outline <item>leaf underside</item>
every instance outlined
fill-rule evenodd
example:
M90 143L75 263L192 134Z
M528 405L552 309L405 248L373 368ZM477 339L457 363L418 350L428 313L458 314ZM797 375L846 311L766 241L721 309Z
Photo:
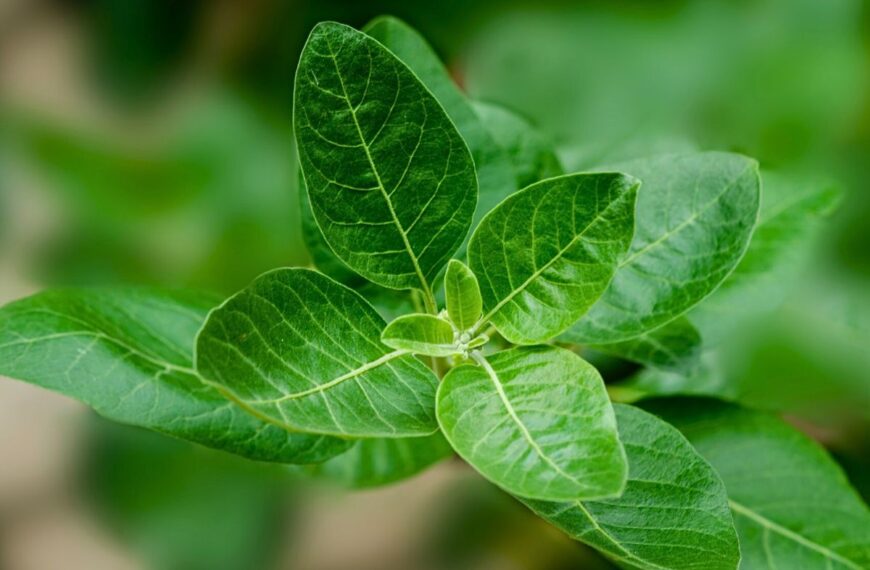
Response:
M385 345L398 350L406 350L416 354L440 357L450 356L457 353L454 343L454 331L449 322L436 316L428 314L411 314L402 316L389 323L382 333L381 340Z

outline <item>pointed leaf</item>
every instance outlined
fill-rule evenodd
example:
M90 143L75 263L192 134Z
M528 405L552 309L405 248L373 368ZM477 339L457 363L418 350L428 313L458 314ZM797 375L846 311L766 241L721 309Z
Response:
M593 344L587 347L631 361L662 370L686 372L693 369L698 365L701 349L701 335L688 319L681 317L661 327L629 340L618 343L597 345ZM566 340L570 340L569 334Z
M439 357L451 356L459 352L454 343L454 331L449 322L437 316L426 314L413 314L402 316L389 323L382 333L381 340L385 345L398 350L403 350L423 355Z
M870 567L870 511L851 487L843 473L820 446L779 419L766 413L747 410L714 400L681 398L646 402L643 406L674 424L719 473L725 484L741 544L743 569L846 569L857 570Z
M0 308L0 374L28 382L80 400L105 417L118 422L147 428L176 437L259 460L298 463L322 461L345 450L349 444L334 438L288 433L248 414L200 379L192 368L194 338L214 302L211 298L189 293L124 288L120 289L68 290L47 291Z
M479 278L485 312L484 322L491 320L505 338L516 344L532 344L548 340L576 322L602 294L610 282L619 259L628 248L633 232L633 213L638 182L631 177L616 173L575 174L543 181L512 195L485 217L472 236L469 246L469 265Z
M760 186L756 162L743 156L717 152L662 156L624 164L619 167L642 180L643 186L638 197L635 237L628 255L622 260L608 290L583 319L570 329L566 336L575 342L589 344L620 342L632 339L665 324L683 314L715 290L728 276L743 256L755 225L758 212Z
M439 431L432 436L412 438L384 438L360 440L347 452L321 464L303 468L308 474L335 482L343 487L353 489L361 489L377 487L394 483L413 476L451 455L454 451Z
M315 218L334 253L351 268L373 282L392 288L428 290L432 279L466 236L477 201L477 185L473 161L467 146L438 102L402 62L375 40L345 25L324 22L313 29L303 50L296 75L294 119L299 158Z
M616 404L614 408L620 436L628 457L629 473L624 493L619 498L567 503L524 501L533 511L571 536L601 551L610 558L637 568L653 570L692 570L702 567L706 570L737 569L740 551L724 485L714 470L692 447L678 430L652 415L632 406Z
M562 175L564 171L551 143L524 118L501 106L487 102L474 101L473 108L497 143L507 152L513 168L518 187L523 188L544 179Z
M437 99L447 113L466 142L474 159L479 187L479 200L474 218L475 224L489 211L518 188L513 177L511 162L506 152L493 138L473 108L470 102L453 81L450 74L426 40L415 30L397 18L386 16L377 18L365 26L364 31L384 45L408 66Z
M437 379L424 365L402 350L392 351L379 341L385 322L360 295L317 272L304 269L280 269L261 276L249 287L232 297L210 314L197 340L196 367L202 376L224 390L227 395L253 413L292 430L357 437L393 437L425 435L435 432L434 395Z
M482 300L477 278L465 264L457 260L451 260L448 264L445 279L446 304L449 317L455 326L461 331L469 330L478 322L482 313Z
M477 365L462 365L451 370L444 378L438 390L437 403L438 420L447 439L459 454L486 477L509 492L522 497L546 500L575 500L617 496L622 490L626 475L625 455L617 435L615 419L601 377L592 366L571 352L554 347L537 346L513 349L485 357L476 354Z

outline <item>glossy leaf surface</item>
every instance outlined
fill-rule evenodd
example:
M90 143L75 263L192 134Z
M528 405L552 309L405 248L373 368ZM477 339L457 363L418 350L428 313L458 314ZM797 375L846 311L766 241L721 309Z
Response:
M643 186L638 196L635 237L628 255L623 258L608 290L596 304L567 334L575 342L593 344L620 342L631 339L653 330L682 315L716 289L730 274L742 257L749 243L758 216L760 185L756 162L740 155L717 152L706 152L680 155L669 155L622 164L619 168L641 179Z
M687 399L653 400L644 406L674 424L719 473L726 486L741 545L742 555L741 570L786 568L815 569L860 569L870 567L870 512L849 484L842 471L820 446L775 416L712 400Z
M724 485L714 470L692 447L678 430L652 415L632 406L617 404L615 408L620 438L625 448L629 466L628 482L621 497L604 500L562 503L533 501L523 501L536 513L574 538L592 546L611 558L634 567L652 570L687 570L691 569L724 570L737 568L740 552Z
M373 38L338 23L321 23L313 29L302 53L296 75L294 123L300 162L314 216L332 250L348 266L373 282L392 288L427 290L434 276L466 237L477 199L477 185L473 161L466 144L441 106L410 69Z
M80 400L105 417L123 423L148 428L173 436L259 460L304 463L322 461L345 450L349 444L333 438L289 433L248 414L201 380L192 367L192 355L195 336L215 300L195 294L144 289L76 290L47 291L0 308L0 374L32 383Z
M462 365L452 369L443 379L438 391L437 403L438 419L446 438L461 456L486 477L506 490L521 497L549 500L574 500L618 495L622 491L626 474L625 454L618 439L613 411L600 376L592 366L573 353L556 347L539 346L518 348L477 359L477 364Z
M454 331L449 322L437 316L426 314L412 314L401 316L388 324L381 336L381 340L385 345L398 350L404 350L423 355L440 357L449 356L457 353L454 341Z
M405 351L390 349L379 341L385 322L360 295L317 272L304 269L281 269L265 274L210 314L197 340L196 367L202 376L224 390L228 396L254 414L292 430L356 437L393 437L425 435L435 432L434 401L436 378L428 369Z
M628 248L632 238L634 208L638 182L633 178L617 173L595 173L570 175L542 181L511 196L485 217L472 236L468 250L470 266L479 279L486 320L491 320L505 338L516 344L532 344L549 340L577 321L602 294L610 282L619 260Z

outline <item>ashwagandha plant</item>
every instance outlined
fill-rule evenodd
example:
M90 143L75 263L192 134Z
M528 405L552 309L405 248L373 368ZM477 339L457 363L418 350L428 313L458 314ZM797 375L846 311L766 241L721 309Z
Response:
M563 174L554 154L526 122L504 109L466 99L421 36L396 19L379 18L361 32L334 22L314 27L302 53L295 79L294 114L306 242L318 269L274 269L223 303L202 294L131 288L50 290L10 304L0 310L0 373L78 398L106 417L261 461L308 465L306 473L336 479L351 487L369 487L403 479L455 453L473 468L554 525L623 566L653 569L800 568L870 568L870 515L842 473L820 447L772 415L707 398L656 398L633 405L611 402L601 374L578 353L591 349L690 379L697 363L705 305L719 303L716 320L728 320L728 299L774 262L837 197L827 190L784 194L761 206L758 165L750 158L718 151L651 157L589 172Z

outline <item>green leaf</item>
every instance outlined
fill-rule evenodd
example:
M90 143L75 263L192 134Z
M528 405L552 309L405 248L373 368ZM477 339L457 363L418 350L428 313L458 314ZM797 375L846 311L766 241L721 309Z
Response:
M616 173L572 174L543 181L512 195L485 217L472 236L469 246L469 266L479 276L485 314L483 322L491 321L506 339L516 344L532 344L548 340L576 322L602 294L610 282L618 261L628 248L633 231L633 214L638 182L629 176Z
M451 455L453 450L440 432L436 432L433 436L418 438L384 438L360 440L347 452L321 464L304 468L308 474L332 481L345 488L358 489L377 487L397 482L415 475Z
M745 255L735 270L709 298L693 309L690 315L691 321L701 328L707 341L719 341L730 332L738 329L747 318L770 312L783 301L788 284L796 281L794 275L809 251L807 246L818 232L821 220L830 215L840 202L842 193L833 185L815 180L764 172L764 191L758 224Z
M614 406L620 438L628 456L629 473L624 493L620 497L605 500L562 503L523 500L533 511L571 536L599 550L612 559L639 568L653 570L667 569L676 570L703 568L707 570L736 569L740 558L740 551L724 485L714 470L676 429L652 415L632 406L618 404Z
M450 356L458 353L454 340L454 330L450 323L439 317L427 314L411 314L401 316L388 324L381 334L381 341L386 345L392 348L429 356L441 357Z
M429 435L437 429L434 412L434 397L437 380L431 371L404 350L391 351L379 341L385 323L373 308L357 293L315 271L304 269L280 269L265 274L211 313L198 337L195 363L200 374L253 414L291 430L354 437L395 437Z
M741 569L861 569L870 567L870 513L839 468L819 445L776 417L713 400L683 398L649 401L643 406L674 424L719 473L726 486L740 541L742 554Z
M550 346L516 348L483 358L478 352L473 355L478 365L462 365L451 370L444 378L438 390L437 403L438 420L446 437L460 456L486 477L509 492L522 497L546 500L576 500L608 497L621 494L627 473L625 455L617 435L616 421L601 378L595 368L571 352Z
M653 330L680 316L715 290L728 276L740 260L748 244L757 219L760 186L756 162L743 156L718 152L663 156L624 164L619 167L644 181L638 197L635 237L628 255L623 258L608 290L589 312L565 336L578 343L599 344L627 341Z
M684 372L694 369L698 364L701 351L701 335L687 318L681 317L659 328L629 340L618 343L597 345L589 345L589 348L617 356L624 359L667 371L677 371Z
M477 186L473 160L463 139L436 99L407 67L377 41L349 27L335 23L321 23L313 29L302 53L295 82L294 119L300 162L314 216L332 250L348 266L371 281L392 288L429 290L432 279L466 236L477 202Z
M367 24L363 30L385 46L406 64L437 99L447 113L466 142L474 159L479 187L479 199L474 217L475 223L505 198L518 188L514 180L510 158L502 147L495 141L467 98L454 83L449 73L427 41L415 30L397 18L382 16Z
M513 168L518 187L522 188L544 179L562 175L564 171L551 143L524 118L501 106L487 102L474 101L473 108L497 143L507 152Z
M451 260L448 264L445 279L446 307L450 320L460 331L466 331L476 325L482 314L482 299L476 276L465 264L457 260Z
M246 413L201 380L192 368L194 338L214 302L211 298L195 294L144 289L69 290L43 292L0 308L0 374L28 382L80 400L108 419L149 429L258 460L297 463L320 462L347 449L348 443L332 438L288 433Z

